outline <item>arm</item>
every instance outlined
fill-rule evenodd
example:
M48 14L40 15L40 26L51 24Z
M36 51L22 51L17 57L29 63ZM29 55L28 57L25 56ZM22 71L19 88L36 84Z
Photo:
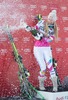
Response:
M24 22L22 22L22 25L21 25L23 29L27 30L26 31L31 33L33 37L37 40L41 40L43 36L43 34L39 32L36 28L37 27L32 27L28 25Z
M54 40L54 36L48 36L50 37L45 37L45 40L48 42L52 42Z

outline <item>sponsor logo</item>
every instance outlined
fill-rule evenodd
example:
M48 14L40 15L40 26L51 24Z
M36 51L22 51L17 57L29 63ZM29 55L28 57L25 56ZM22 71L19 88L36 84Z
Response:
M32 51L28 48L25 48L24 51L24 53L28 53Z
M26 8L26 4L19 4L19 6L22 10L22 8Z
M8 50L6 49L1 49L0 52L1 55L5 55L3 54L7 53Z
M62 8L61 6L61 11L64 11L68 9L66 8L68 7L64 6Z
M64 31L68 31L68 27L64 27Z
M68 96L64 96L62 97L57 97L56 100L68 100Z
M68 43L68 37L66 37L65 40L66 43Z
M47 9L47 6L45 5L41 5L41 9L43 10Z
M68 21L68 17L66 16L67 17L62 17L63 22L64 21Z
M14 41L18 41L18 38L16 37L15 36Z
M66 48L66 52L68 52L68 48Z
M62 52L62 48L56 48L57 53L58 53Z
M33 9L37 8L37 6L35 5L30 5L30 8Z
M30 37L24 37L23 40L24 43L28 43L26 42L30 41Z
M3 37L4 38L0 38L0 42L3 42L7 40L7 38Z
M61 98L57 97L56 100L64 100L64 97L59 97Z

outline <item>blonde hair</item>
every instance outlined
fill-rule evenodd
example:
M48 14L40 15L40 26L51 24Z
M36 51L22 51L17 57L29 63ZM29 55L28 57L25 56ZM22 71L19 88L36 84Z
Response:
M54 22L54 35L57 40L58 37L58 29L57 24L58 23ZM48 31L49 27L48 26L48 22L46 22L45 25L45 29L46 35L48 35Z

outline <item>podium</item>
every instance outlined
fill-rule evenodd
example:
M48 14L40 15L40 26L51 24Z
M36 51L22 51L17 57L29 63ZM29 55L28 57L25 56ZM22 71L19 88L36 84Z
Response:
M38 91L41 95L42 93L42 95L45 99L46 100L68 100L68 91L58 92L50 92L42 91ZM39 97L38 93L37 96L38 98L42 98L40 97Z

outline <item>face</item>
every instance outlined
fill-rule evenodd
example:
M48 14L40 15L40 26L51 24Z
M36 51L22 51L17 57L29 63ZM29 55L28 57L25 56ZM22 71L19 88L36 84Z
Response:
M48 23L54 23L53 17L51 16L47 19Z

